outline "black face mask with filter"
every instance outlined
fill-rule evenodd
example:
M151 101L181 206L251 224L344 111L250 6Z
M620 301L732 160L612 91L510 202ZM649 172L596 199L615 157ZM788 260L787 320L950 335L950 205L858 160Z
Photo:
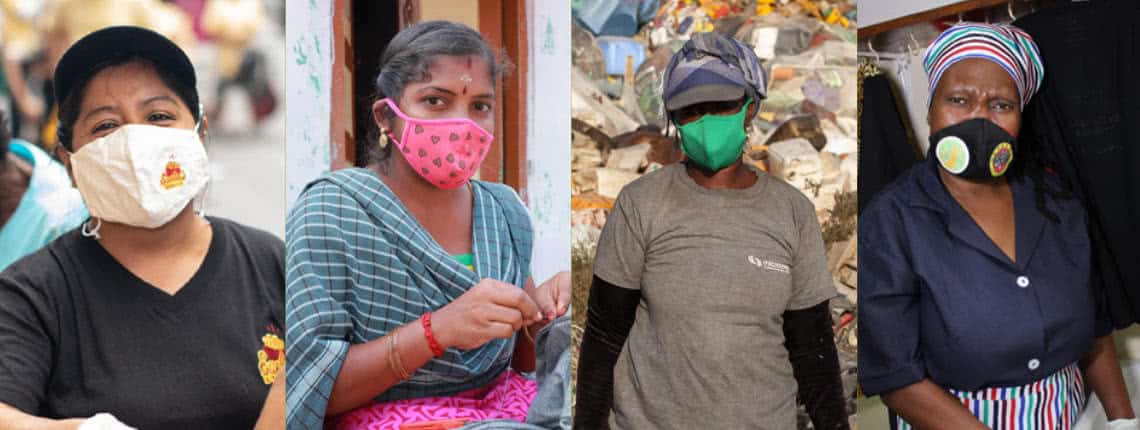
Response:
M995 123L985 118L974 118L941 129L929 137L930 148L928 157L935 157L944 170L965 179L980 180L996 178L1005 174L1013 162L1016 146L1016 139Z

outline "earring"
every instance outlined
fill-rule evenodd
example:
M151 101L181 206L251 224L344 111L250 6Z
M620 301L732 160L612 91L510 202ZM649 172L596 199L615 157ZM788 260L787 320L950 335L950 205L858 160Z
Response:
M388 145L389 141L387 131L386 129L381 128L379 137L378 142L379 148L384 149Z

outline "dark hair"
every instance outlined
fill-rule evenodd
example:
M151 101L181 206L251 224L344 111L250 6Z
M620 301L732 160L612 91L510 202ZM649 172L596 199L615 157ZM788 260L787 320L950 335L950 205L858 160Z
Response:
M446 21L428 21L413 25L399 32L386 46L380 60L380 70L375 79L376 94L373 101L388 98L397 101L409 83L431 80L429 69L434 58L441 55L452 56L479 55L489 63L488 72L494 85L510 66L500 51L493 50L479 32L465 25ZM379 128L373 119L369 123L367 160L363 163L384 162L390 157L392 145L380 148L376 143L380 136ZM385 117L391 119L396 117L390 110L384 109Z
M153 66L162 82L177 95L190 110L196 123L200 120L201 113L197 104L191 101L198 99L196 89L185 85L170 72L152 60L137 56L124 56L110 59L94 68L73 88L68 96L60 104L58 111L57 140L68 152L73 150L72 141L74 124L78 119L80 109L87 85L96 74L106 68L137 61Z

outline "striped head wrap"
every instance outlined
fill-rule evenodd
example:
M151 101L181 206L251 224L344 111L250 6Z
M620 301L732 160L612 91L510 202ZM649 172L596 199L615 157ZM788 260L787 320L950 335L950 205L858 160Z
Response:
M969 58L981 58L997 63L1010 75L1018 89L1023 109L1042 84L1044 72L1039 50L1031 36L1019 28L1004 24L960 23L951 27L939 35L926 50L923 63L923 67L929 78L930 99L932 99L936 87L944 72L956 62Z

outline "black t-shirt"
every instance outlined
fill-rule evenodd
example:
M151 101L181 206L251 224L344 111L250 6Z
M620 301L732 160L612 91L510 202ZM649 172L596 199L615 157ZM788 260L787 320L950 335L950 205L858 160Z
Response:
M204 263L185 286L172 297L136 277L109 255L96 241L74 230L0 273L0 401L33 415L55 418L81 418L107 411L128 425L142 429L159 428L252 428L258 418L274 376L284 375L284 301L283 242L272 235L222 219L210 217L213 235Z

